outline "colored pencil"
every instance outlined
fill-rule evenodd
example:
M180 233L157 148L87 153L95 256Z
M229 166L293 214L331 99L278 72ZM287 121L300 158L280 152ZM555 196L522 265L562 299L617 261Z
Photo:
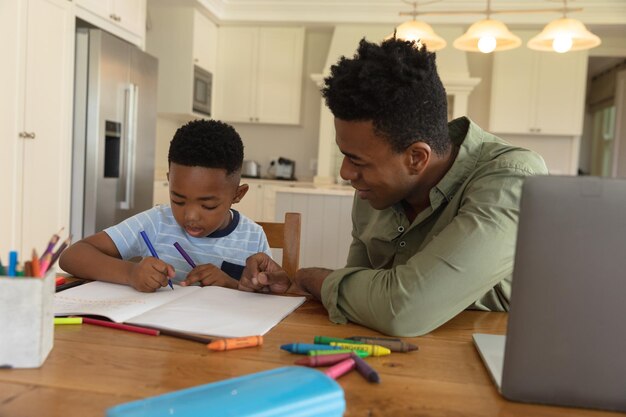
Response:
M45 255L50 254L51 254L55 246L59 239L59 234L64 230L63 226L59 231L58 233L52 235L52 236L48 244L48 245L42 254L40 258L40 262L43 262Z
M195 268L196 266L195 262L192 259L186 252L178 242L175 242L173 245L183 257L192 268Z
M124 324L84 317L82 323L95 325L112 328L122 330L144 334L154 336L158 336L160 332L154 329Z
M75 280L75 281L64 283L66 284L61 284L56 286L55 292L60 292L65 290L71 288L81 285L87 282L88 281L80 280Z
M35 277L40 277L41 275L40 265L39 258L35 249L33 249L32 254L31 264L32 270L32 276Z
M47 253L43 258L40 265L40 277L44 277L48 269L51 264L52 254L48 253Z
M51 268L56 262L61 254L69 245L71 243L72 235L70 234L68 238L61 244L57 250L53 253L50 265Z
M153 326L141 326L143 327L158 330L161 336L168 336L172 337L186 340L193 341L205 344L205 345L211 343L214 339L193 334L171 330L152 327Z

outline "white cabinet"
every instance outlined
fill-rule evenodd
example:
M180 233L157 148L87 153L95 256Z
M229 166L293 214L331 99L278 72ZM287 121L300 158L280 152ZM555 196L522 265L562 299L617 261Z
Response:
M62 227L68 228L70 219L71 143L74 19L72 3L65 0L21 0L2 3L0 15L0 51L3 61L0 71L0 133L3 149L0 164L0 175L3 181L3 202L0 206L0 253L5 257L9 249L19 250L23 260L35 247L40 253L52 235Z
M276 124L291 124L296 125L300 123L300 103L301 97L304 33L304 27L221 27L220 31L218 51L219 63L216 76L216 113L219 118L229 122L263 123Z
M295 187L298 183L294 181L267 180L241 178L241 184L249 184L249 189L247 193L241 201L232 207L239 211L254 221L264 221L269 222L282 221L283 216L276 218L276 197L277 189L285 187Z
M537 52L524 47L513 50L495 54L493 62L492 89L490 120L490 132L503 133L541 135L581 135L584 113L587 61L587 51L581 51L559 54L552 52Z
M146 51L159 59L158 96L157 112L161 115L168 115L186 118L202 118L208 115L193 112L194 76L194 67L197 66L213 74L216 70L217 44L218 28L209 18L193 7L168 4L151 5L149 10L151 25L146 34Z
M142 48L144 47L146 18L146 0L76 0L76 16L98 27L114 34Z
M169 187L168 181L164 180L154 180L153 197L153 205L170 204L170 200Z

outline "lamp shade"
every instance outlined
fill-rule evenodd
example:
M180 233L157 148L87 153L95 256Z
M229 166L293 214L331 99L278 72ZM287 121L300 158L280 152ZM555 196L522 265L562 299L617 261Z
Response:
M431 26L426 23L419 21L411 20L399 25L396 29L396 38L412 41L419 41L426 46L429 51L436 51L442 49L447 45L446 41L435 33Z
M552 51L563 52L588 49L598 46L601 42L600 38L587 30L584 24L576 19L566 18L561 18L548 23L544 28L542 32L528 41L527 46L531 49L543 51Z
M454 41L453 46L458 49L466 51L488 53L494 51L499 51L513 49L520 46L522 42L520 38L509 31L505 24L497 20L491 19L483 19L471 25L465 33Z

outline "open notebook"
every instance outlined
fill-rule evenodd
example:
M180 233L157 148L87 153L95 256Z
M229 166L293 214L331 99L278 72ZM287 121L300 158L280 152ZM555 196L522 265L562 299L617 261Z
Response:
M545 176L527 178L523 188L513 278L511 305L506 336L498 335L474 334L474 342L492 377L503 395L510 400L626 411L626 334L624 321L626 310L626 179Z
M197 286L186 287L174 286L175 290L168 288L162 288L154 293L141 293L128 286L101 282L93 282L55 294L54 302L54 316L79 315L96 315L105 317L114 321L165 329L222 337L237 337L253 335L263 335L304 302L305 297L280 296L246 292L214 286L201 287Z

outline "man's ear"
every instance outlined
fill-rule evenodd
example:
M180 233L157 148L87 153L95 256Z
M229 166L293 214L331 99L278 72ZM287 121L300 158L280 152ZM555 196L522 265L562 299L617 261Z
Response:
M428 164L431 158L432 150L429 145L424 142L418 141L409 146L405 152L407 164L408 169L410 174L418 175L418 174L422 173Z
M248 191L249 189L249 185L247 184L240 184L237 189L236 194L232 202L234 204L240 202L245 195Z

